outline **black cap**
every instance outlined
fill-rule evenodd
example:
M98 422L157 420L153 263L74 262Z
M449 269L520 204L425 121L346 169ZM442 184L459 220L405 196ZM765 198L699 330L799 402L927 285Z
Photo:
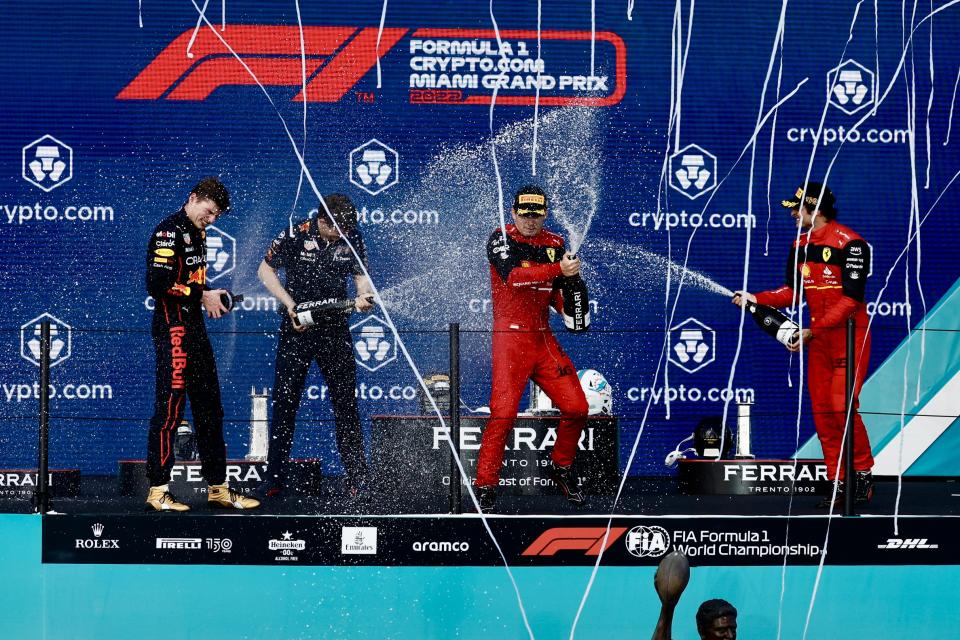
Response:
M547 200L545 192L537 186L532 185L528 185L523 187L516 193L513 206L515 210L525 209L546 212L547 204Z
M812 211L819 210L826 212L831 212L834 210L836 199L829 187L824 186L820 183L812 182L808 182L805 191L802 183L797 189L794 195L791 198L780 201L782 206L791 210L802 206Z

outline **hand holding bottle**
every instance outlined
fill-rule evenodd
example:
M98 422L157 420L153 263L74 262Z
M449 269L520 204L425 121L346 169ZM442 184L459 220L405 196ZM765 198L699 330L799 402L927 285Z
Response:
M748 303L756 303L756 297L752 294L748 292L744 291L735 291L732 299L732 303L738 306L744 306Z

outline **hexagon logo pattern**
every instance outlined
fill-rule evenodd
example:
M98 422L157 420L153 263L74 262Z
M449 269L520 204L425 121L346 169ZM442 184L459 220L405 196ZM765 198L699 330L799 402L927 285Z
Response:
M701 147L691 144L670 156L670 168L669 183L672 188L691 199L695 199L714 189L716 185L717 161L715 156Z
M206 251L207 265L206 278L207 282L212 282L234 270L236 262L236 240L229 234L212 225L206 228Z
M41 326L43 321L47 320L51 322L50 336L51 340L50 351L50 367L56 366L70 357L72 353L72 330L71 326L49 313L44 313L23 324L20 331L21 357L39 367L41 363Z
M22 148L22 178L44 191L49 192L67 182L72 178L72 148L50 135L45 135Z
M852 115L874 103L875 88L873 72L853 59L848 59L829 71L827 75L827 82L828 100L830 104L847 114Z
M376 195L398 183L399 175L399 156L395 150L374 138L351 151L349 158L349 179L352 184L372 195Z
M695 373L715 360L716 339L714 330L692 317L671 328L670 335L669 361L681 369L689 373Z
M389 327L385 321L376 315L371 315L349 327L354 335L354 344L355 360L358 365L372 372L380 369L396 359L397 355L397 347ZM355 336L359 331L359 337Z

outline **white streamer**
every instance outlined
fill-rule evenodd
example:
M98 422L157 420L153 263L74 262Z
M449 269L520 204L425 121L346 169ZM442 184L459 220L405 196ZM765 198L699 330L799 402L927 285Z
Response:
M543 63L541 52L541 32L542 10L542 0L537 0L537 77L536 81L533 126L533 133L531 153L531 172L532 176L536 177L536 166L538 146L539 111L540 93L541 71Z
M573 640L576 628L597 574L611 530L613 517L627 478L626 471L622 476L616 492L603 539L586 588L582 597L571 628L569 639ZM711 193L701 212L705 212L716 193L729 177L750 148L755 144L759 133L774 112L795 95L809 79L805 77L793 90L772 106L760 121L736 160ZM647 402L641 421L640 428L634 440L625 468L628 472L634 461L639 442L645 428L653 398L652 393ZM694 228L687 245L685 259L681 269L681 275L673 308L670 310L668 324L671 324L675 315L681 289L687 273L687 263L693 238L698 228ZM670 337L666 336L661 351L651 388L655 388L662 370L664 370L663 363Z
M295 6L298 25L298 30L300 46L301 62L301 95L303 96L302 105L302 130L303 140L300 155L305 159L307 140L307 89L306 74L305 51L305 41L301 14L299 0L295 0ZM294 219L304 179L304 169L301 165L295 197L288 218L288 227L290 236L293 237L294 233Z
M190 0L202 20L256 83L276 113L307 180L333 226L339 232L370 283L376 299L382 303L379 292L353 245L336 222L321 194L299 150L286 122L269 93L252 70L221 35L216 30L203 13L195 0ZM412 357L409 353L386 307L381 304L384 319L390 328L397 345L414 374L420 386L440 420L442 428L447 428L445 420ZM534 638L516 581L510 568L505 555L479 506L475 493L469 483L467 483L468 494L480 516L480 520L501 557L517 598L520 611L525 626L530 638ZM448 444L461 477L467 480L468 476L457 455L451 438Z
M946 146L949 144L952 126L953 115L957 92L957 88L960 83L960 67L958 67L957 77L956 77L952 95L948 119L947 131L943 145Z
M380 45L385 23L385 19L387 11L388 0L384 0L383 2L379 26L376 43L376 58L377 86L378 89L382 87L381 66Z
M595 74L595 53L596 31L596 0L591 0L591 30L590 53L590 75L592 78Z
M504 246L507 246L506 221L504 207L504 199L502 181L496 151L496 138L493 127L495 106L500 84L499 80L492 93L489 111L489 128L491 135L490 143L491 147L491 154L494 167L498 194L498 210L500 222L500 227ZM493 0L489 0L489 12L498 46L498 51L503 58L505 53L498 25L493 10ZM506 74L502 70L498 78L503 78Z
M205 14L210 0L205 0L202 9L198 9L198 13L199 13L196 25L186 47L186 57L193 60L194 55L191 50L203 22L207 21ZM196 7L196 2L192 0L191 1Z

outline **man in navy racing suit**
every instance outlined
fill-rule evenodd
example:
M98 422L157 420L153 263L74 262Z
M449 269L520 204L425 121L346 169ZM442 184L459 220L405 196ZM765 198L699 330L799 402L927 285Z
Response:
M337 447L345 472L347 494L356 498L366 483L367 469L356 395L356 364L347 315L341 311L314 315L315 324L307 326L297 323L294 308L298 303L347 299L346 279L352 276L356 290L353 309L367 313L373 308L372 288L361 264L366 265L366 250L357 226L357 211L348 196L332 193L323 198L337 225L333 224L323 208L315 217L284 230L272 243L258 269L258 277L285 308L277 348L267 473L262 491L267 498L282 495L288 484L289 456L292 448L296 417L311 362L317 363L329 391L334 413ZM281 282L278 275L280 268L285 271L285 282Z

